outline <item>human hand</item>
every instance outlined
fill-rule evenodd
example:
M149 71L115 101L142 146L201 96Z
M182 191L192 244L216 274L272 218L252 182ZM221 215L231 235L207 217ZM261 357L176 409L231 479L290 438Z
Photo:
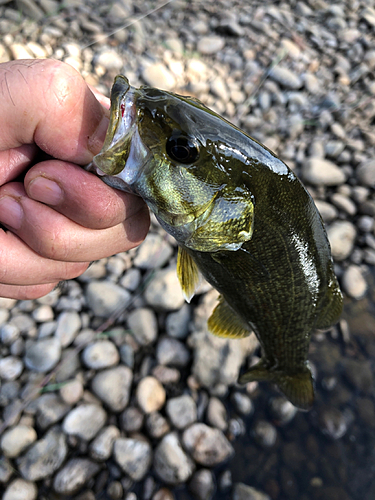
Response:
M110 188L94 175L78 166L88 164L101 149L109 121L108 116L109 100L95 91L95 96L78 73L66 64L51 60L16 60L0 65L0 222L7 230L0 229L0 296L21 299L29 299L41 297L53 289L59 281L73 278L83 273L90 262L135 247L145 238L149 227L148 209L140 198ZM53 159L38 161L41 153Z

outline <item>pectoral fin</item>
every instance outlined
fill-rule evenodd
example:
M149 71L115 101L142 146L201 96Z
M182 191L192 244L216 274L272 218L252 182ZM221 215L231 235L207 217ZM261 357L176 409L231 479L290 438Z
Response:
M188 252L180 247L178 247L177 268L177 273L178 277L182 290L185 300L189 303L200 283L200 273L197 266L192 258Z
M251 332L247 326L221 296L219 302L208 320L208 328L211 333L220 337L231 338L243 338L249 336Z
M311 372L308 366L306 366L299 372L290 375L283 371L279 370L270 370L262 360L239 378L239 383L244 384L253 381L268 381L276 384L280 390L292 404L302 410L309 410L314 402L314 395L313 380Z

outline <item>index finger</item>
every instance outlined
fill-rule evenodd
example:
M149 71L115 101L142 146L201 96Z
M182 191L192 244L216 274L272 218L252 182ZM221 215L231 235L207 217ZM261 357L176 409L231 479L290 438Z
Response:
M0 65L1 120L0 127L0 151L19 147L23 145L36 143L41 149L53 157L83 165L90 162L93 155L100 151L108 124L107 113L77 71L67 64L53 60L16 60Z

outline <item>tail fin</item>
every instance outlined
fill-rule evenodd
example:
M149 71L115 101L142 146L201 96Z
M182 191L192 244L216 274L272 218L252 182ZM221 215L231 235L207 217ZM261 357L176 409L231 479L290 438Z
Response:
M253 381L268 381L276 384L280 390L292 404L302 410L308 410L312 407L314 400L314 395L313 378L310 370L308 366L303 367L301 371L290 375L284 371L278 370L269 370L262 360L239 378L239 383L244 384Z

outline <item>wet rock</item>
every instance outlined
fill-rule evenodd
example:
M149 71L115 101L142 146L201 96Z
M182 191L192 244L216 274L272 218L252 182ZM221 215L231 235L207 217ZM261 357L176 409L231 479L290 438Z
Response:
M62 347L66 347L72 343L76 335L81 327L81 321L80 317L78 313L74 311L63 311L59 316L57 320L57 325L55 333L55 337L59 340Z
M266 494L250 486L246 485L242 483L235 483L234 490L232 500L271 500L271 498Z
M152 462L152 450L150 444L145 440L125 438L117 438L114 444L113 451L114 458L123 471L135 481L139 481L145 476L149 469Z
M268 422L263 420L258 420L253 427L253 433L255 441L263 447L268 448L272 447L275 443L277 438L277 433L276 429L273 425Z
M2 500L36 500L38 492L36 485L32 482L21 479L15 479L7 488L4 493Z
M226 409L222 402L216 397L211 397L208 404L207 409L207 419L209 424L225 432L228 426Z
M142 77L146 84L150 86L165 90L171 90L175 87L176 83L175 79L172 73L167 69L163 63L156 63L146 66L142 72Z
M114 283L106 281L91 281L86 288L86 298L88 306L94 313L97 316L107 318L120 309L126 307L130 299L130 293Z
M90 453L91 457L98 461L102 461L106 460L111 456L115 440L120 437L120 431L116 426L112 425L102 429L94 440L90 443Z
M167 311L172 311L177 309L183 305L184 300L179 282L177 277L176 270L172 268L160 270L155 272L154 277L146 289L144 296L148 305L157 309Z
M306 159L301 172L303 180L308 183L315 185L333 186L342 184L346 181L346 176L343 170L331 162L322 158L315 157L311 157Z
M206 36L208 37L203 37L198 41L197 48L198 52L205 55L215 54L223 49L225 45L225 41L223 38L215 36Z
M200 500L212 500L215 490L215 485L213 473L207 469L200 469L194 473L192 478L189 484L189 488L193 494L196 499Z
M178 429L183 429L197 420L197 410L196 405L192 397L188 395L181 395L183 396L176 397L169 400L166 405L166 412L168 417L173 425Z
M118 364L120 357L117 349L113 342L106 340L98 341L92 344L87 346L84 350L82 356L83 361L88 367L93 369L98 370L112 366Z
M23 478L29 481L37 481L51 476L55 471L59 469L67 456L68 450L66 443L66 439L59 427L54 427L46 433L44 437L31 446L26 453L17 460L18 468Z
M94 393L108 406L111 411L116 412L122 411L126 406L128 404L130 391L132 380L132 371L127 367L123 366L119 366L114 368L105 370L102 371L95 376L92 382L92 388Z
M146 414L154 412L162 408L164 404L166 399L166 395L165 390L159 381L153 377L149 376L142 379L139 383L136 390L136 396L137 402L139 406L142 410Z
M132 311L127 318L128 326L137 342L141 345L147 345L155 341L157 337L158 331L157 319L155 313L151 309L145 308L139 308Z
M56 492L65 495L70 495L75 493L81 489L92 477L96 475L100 468L100 466L89 459L83 458L71 458L56 475L53 482L53 486Z
M23 451L37 439L37 435L35 431L32 427L24 425L18 425L5 431L1 439L1 448L4 455L10 458L14 458L19 456Z
M95 437L99 431L104 426L106 419L106 413L103 408L95 404L83 404L71 410L65 418L63 424L63 429L66 434L77 436L88 441Z
M193 473L195 468L194 463L186 454L182 448L177 433L170 433L165 436L158 445L155 450L154 457L154 470L164 483L175 485L187 481Z
M16 379L20 376L22 372L24 367L22 361L18 357L12 356L6 356L0 360L0 379L11 381Z
M182 438L184 447L191 455L196 462L207 467L213 467L227 460L234 452L232 446L222 432L218 429L214 429L202 423L194 424L184 431Z
M356 236L356 230L354 226L351 222L347 221L336 221L331 224L327 229L327 233L331 247L332 257L337 261L341 261L347 258L351 254L355 240Z
M158 363L165 365L169 365L182 367L187 365L190 359L190 353L183 343L176 339L172 338L165 337L160 339L157 346L156 354Z
M41 373L47 372L54 368L60 359L61 353L61 346L59 340L55 338L47 338L37 341L32 341L28 340L26 343L26 349L24 362L28 369Z
M343 289L346 294L351 297L358 300L364 296L367 290L367 283L365 278L362 272L360 267L356 265L350 265L345 271L343 275L341 280Z

